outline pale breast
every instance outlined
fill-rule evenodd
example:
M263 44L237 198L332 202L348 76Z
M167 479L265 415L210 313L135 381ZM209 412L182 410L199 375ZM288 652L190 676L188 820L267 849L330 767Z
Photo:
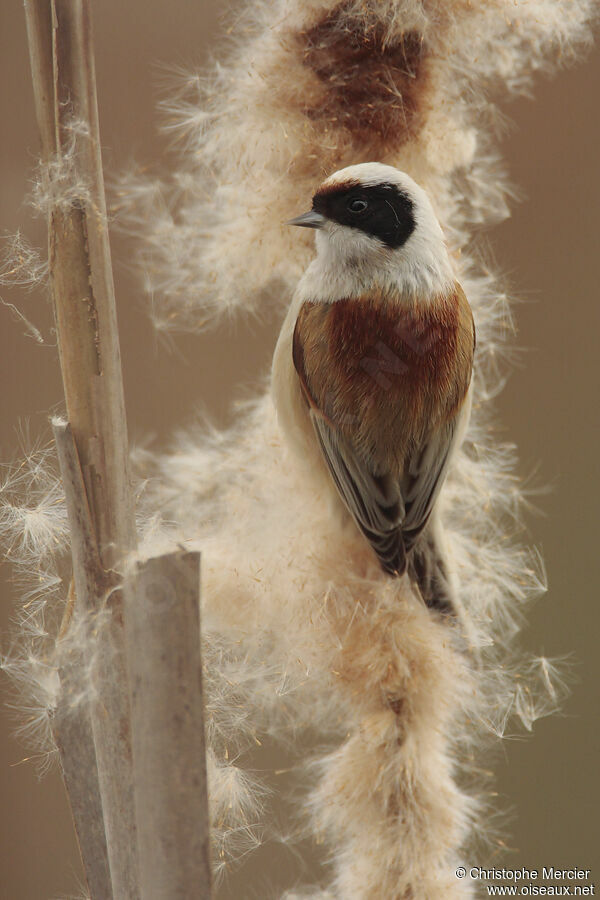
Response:
M471 311L460 285L455 291L426 306L403 303L379 295L338 301L329 304L305 302L298 315L293 340L294 364L309 403L351 440L357 451L382 471L402 471L405 460L427 441L428 435L456 415L462 404L470 384L474 343L474 331Z

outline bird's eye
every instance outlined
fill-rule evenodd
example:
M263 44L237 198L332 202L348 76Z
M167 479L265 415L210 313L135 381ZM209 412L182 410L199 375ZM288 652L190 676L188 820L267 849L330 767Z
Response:
M356 198L351 198L348 202L347 207L350 212L357 214L364 212L367 208L368 204L366 200L362 198L358 198L354 197Z

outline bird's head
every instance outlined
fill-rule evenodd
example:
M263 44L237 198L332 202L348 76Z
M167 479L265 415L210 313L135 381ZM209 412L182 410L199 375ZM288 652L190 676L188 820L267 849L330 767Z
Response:
M443 234L427 194L410 176L393 167L379 163L364 163L339 170L327 178L313 195L312 210L291 220L288 224L317 229L317 253L329 267L351 268L361 280L388 280L404 281L409 289L420 290L424 286L435 291L452 277Z

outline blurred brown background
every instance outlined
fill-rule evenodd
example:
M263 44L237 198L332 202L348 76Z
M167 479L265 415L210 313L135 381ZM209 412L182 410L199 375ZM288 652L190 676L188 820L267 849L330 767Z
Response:
M530 517L532 540L544 553L550 584L549 594L532 612L525 639L529 646L549 655L573 654L576 682L563 715L537 723L533 739L505 741L497 765L503 805L512 809L506 864L531 867L554 866L591 868L600 892L598 815L599 685L598 651L600 556L597 539L600 380L598 361L600 310L598 282L600 192L598 95L600 54L597 50L580 66L537 84L535 102L523 100L504 108L513 121L502 146L514 182L522 188L524 201L514 207L512 218L485 238L514 292L525 301L516 308L520 345L528 348L498 403L505 435L519 445L522 475L536 471L534 482L552 489L535 500L543 514ZM164 141L157 135L155 108L163 75L160 64L191 66L201 63L220 32L217 0L107 0L95 6L95 37L101 126L106 170L118 171L132 159L168 166ZM113 245L129 425L134 441L152 435L162 442L202 406L224 423L232 397L258 380L268 366L278 324L236 328L209 336L177 338L174 349L156 342L135 280L127 270L127 249L115 238ZM0 900L44 900L77 894L79 867L68 809L56 769L39 781L25 749L11 737L12 723L2 707L0 738ZM45 245L44 229L23 204L38 148L21 3L2 0L0 12L0 234L22 229L37 247ZM31 435L48 437L47 412L61 405L61 390L55 350L35 344L7 308L0 307L0 383L3 387L0 429L0 462L19 455L18 425L29 422ZM3 298L18 303L48 338L52 322L49 307L39 296L4 292ZM4 650L14 594L3 568L0 620ZM229 889L235 898L267 896L236 884ZM280 864L265 856L265 874Z

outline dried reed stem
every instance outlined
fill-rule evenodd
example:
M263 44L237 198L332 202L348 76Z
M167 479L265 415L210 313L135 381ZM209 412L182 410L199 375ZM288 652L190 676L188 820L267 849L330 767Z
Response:
M127 432L101 159L90 17L88 0L25 0L37 117L42 139L42 155L49 207L49 249L50 273L67 410L84 476L102 562L107 569L135 545L135 532L130 490Z
M60 668L61 699L52 724L52 731L59 750L61 765L72 811L89 890L93 899L113 896L96 757L96 747L89 705L82 703L71 704L69 700L81 690L81 681L85 677L82 664L76 655L69 654ZM53 428L70 526L75 592L81 608L87 611L93 606L98 585L105 574L101 567L79 461L70 426L58 420L53 420Z
M138 832L138 846L141 894L144 900L185 900L192 895L198 900L210 900L211 880L203 707L199 606L199 553L178 552L150 559L141 564L127 597L126 635L131 701L131 721L134 756L134 785Z
M93 665L69 651L67 634L67 650L59 654L67 659L60 669L61 695L53 729L59 750L87 879L92 898L134 898L139 896L137 882L129 714L125 689L126 679L122 625L116 602L110 624L98 628L98 648ZM97 606L98 598L116 597L117 577L102 567L94 535L84 482L72 433L68 424L56 420L53 425L69 520L75 587L79 610L91 614ZM89 666L93 683L93 693L90 704L72 701L85 683ZM95 844L99 830L103 835L110 864L110 881L106 886L102 849ZM90 719L94 746L90 746Z
M96 750L89 708L83 704L71 710L63 702L52 723L52 731L59 752L63 777L67 790L90 896L93 900L113 897L107 847L103 821L102 804L96 762ZM81 667L77 662L62 665L59 674L62 694L70 695L78 690L81 676Z
M25 5L36 110L42 140L43 186L48 200L50 277L68 417L73 429L74 445L65 429L57 436L62 456L72 532L74 574L79 602L85 610L98 610L107 602L109 574L135 546L135 526L129 479L128 444L101 161L89 0L26 0ZM129 718L120 593L111 594L111 623L99 632L91 716L113 896L135 900L138 895L135 848L135 824ZM78 821L77 832L97 829L97 823ZM68 693L63 690L61 703L69 703ZM96 813L91 810L82 812L86 820ZM89 509L89 524L83 511Z

